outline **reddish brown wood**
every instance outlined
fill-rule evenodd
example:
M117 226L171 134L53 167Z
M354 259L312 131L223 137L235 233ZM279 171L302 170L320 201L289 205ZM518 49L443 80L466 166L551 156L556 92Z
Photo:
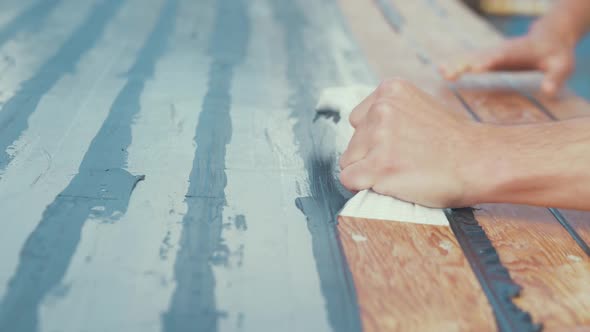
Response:
M516 302L526 310L530 310L535 320L543 322L548 330L590 329L590 282L590 269L589 260L565 230L556 221L546 209L509 205L484 205L477 215L514 279L524 287L522 295ZM460 33L460 29L450 28L450 24L457 24L464 30L474 34L475 38L487 38L489 46L502 40L497 34L454 1L438 1L447 13L446 19L435 14L425 1L396 1L395 5L405 17L404 35L394 33L386 24L372 3L349 0L340 0L353 32L366 53L369 60L382 78L400 76L413 82L458 110L462 109L461 105L433 69L422 64L416 56L416 45L432 59L442 62L465 53L469 45L481 47L483 42L465 41L465 32ZM520 94L510 89L512 83L502 78L489 78L477 81L467 81L457 86L463 98L484 121L506 124L549 121L548 117ZM387 320L382 311L376 311L372 302L378 293L369 285L374 281L367 278L367 274L387 273L388 263L384 261L376 267L364 266L360 272L355 266L361 255L380 257L380 253L389 250L380 242L359 249L344 240L344 250L350 259L357 288L362 284L360 303L363 310L363 320L370 319L372 323ZM559 102L548 105L557 109L556 114L562 118L580 116L581 100L569 96ZM583 234L587 236L587 228L581 227L581 219L589 214L567 212L568 216ZM342 231L358 220L343 220ZM410 241L418 241L420 236L401 237ZM355 226L364 228L373 221L360 223ZM463 296L458 294L452 301L463 301ZM393 238L400 235L390 231L386 233ZM389 306L397 306L393 298ZM374 288L383 291L387 288Z
M450 228L445 226L435 226L345 217L340 219L339 229L342 244L354 278L365 331L494 331L493 316L479 285L473 276L460 248Z

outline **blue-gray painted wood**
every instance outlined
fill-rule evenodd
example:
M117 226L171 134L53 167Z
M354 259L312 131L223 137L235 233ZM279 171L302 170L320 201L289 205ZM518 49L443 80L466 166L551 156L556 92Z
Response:
M131 143L131 127L133 119L140 109L139 98L146 81L153 75L155 62L161 55L166 46L166 41L173 27L176 4L176 0L169 0L162 10L161 17L139 54L136 62L128 71L128 82L114 101L110 112L103 125L89 147L80 166L78 173L62 193L47 207L39 224L26 241L21 251L19 264L0 303L0 330L30 332L40 330L38 324L39 306L47 294L61 282L80 241L80 235L84 222L91 217L103 219L107 221L116 221L118 216L126 212L131 194L138 182L144 179L143 175L135 176L126 171L126 149ZM121 2L112 1L104 3L113 9ZM106 14L98 11L99 15Z
M1 273L0 329L31 331L275 331L359 331L361 327L352 280L338 241L334 215L346 199L333 176L333 154L324 155L314 139L313 109L321 89L334 85L372 82L373 77L338 12L337 2L248 0L232 1L205 1L177 0L159 0L118 2L98 0L54 54L36 54L40 68L18 86L10 87L16 92L0 112L9 129L0 133L3 159L0 192L4 206L21 204L22 197L47 200L32 202L33 211L10 209L12 215L0 221L0 241L21 250ZM42 16L37 2L16 13L0 30L8 31L4 48L18 36L20 43L33 39L33 29L43 36L48 19L41 18L76 0L48 1ZM63 130L44 130L41 112L62 118L84 104L79 118L64 124ZM100 75L85 94L68 94L66 81L87 78L92 71ZM113 59L94 60L98 47L112 47ZM112 31L119 8L125 8L127 23ZM155 15L130 15L129 7L140 4ZM127 71L119 63L127 60L129 54L136 54ZM19 186L31 177L34 186ZM17 231L11 232L11 226L23 220ZM93 64L122 69L92 68ZM63 99L62 109L52 100Z
M17 34L24 31L37 32L45 21L47 17L60 1L61 0L37 0L12 19L0 29L0 47L8 41L16 37Z
M75 65L85 53L92 49L109 21L120 7L123 1L113 0L97 0L97 2L82 25L74 31L70 37L54 55L45 62L35 76L23 83L15 95L4 104L0 112L0 128L1 132L0 141L0 173L4 170L13 157L6 150L19 138L28 125L28 118L36 109L40 100L56 83L62 76L75 70Z

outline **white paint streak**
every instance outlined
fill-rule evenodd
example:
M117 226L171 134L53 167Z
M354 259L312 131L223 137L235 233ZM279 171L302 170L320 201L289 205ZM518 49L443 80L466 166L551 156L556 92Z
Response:
M359 234L353 233L351 235L352 240L356 242L364 242L368 240L365 236Z

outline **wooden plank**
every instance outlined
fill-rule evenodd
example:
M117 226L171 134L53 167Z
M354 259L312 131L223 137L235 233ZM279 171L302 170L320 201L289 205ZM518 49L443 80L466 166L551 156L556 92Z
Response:
M351 218L340 218L339 230L342 243L355 283L364 328L368 331L401 330L439 331L444 330L494 330L495 326L491 310L483 293L460 250L450 228ZM380 12L371 4L351 0L340 0L341 7L361 47L381 78L400 76L413 82L458 110L462 107L451 91L445 88L440 79L433 75L433 71L423 65L415 55L383 20ZM353 234L360 235L368 240L359 242L353 240ZM461 284L461 293L456 293L456 284Z
M590 261L584 257L584 253L545 209L536 208L516 207L509 205L482 205L476 216L496 248L504 265L508 268L514 280L523 287L520 297L516 298L515 303L532 314L535 321L542 322L546 331L557 331L590 328L590 300L587 295L590 291Z
M482 10L490 14L503 15L539 15L544 13L550 9L552 0L482 0L480 5Z
M500 255L517 281L526 288L518 303L526 309L533 311L534 316L551 328L580 326L586 322L586 318L582 314L589 305L584 298L578 295L589 291L580 281L587 277L588 270L581 250L569 236L545 209L504 205L485 205L477 214L493 242L497 244ZM484 89L475 89L462 89L467 102L475 106L480 116L486 120L501 123L517 123L547 120L545 116L525 99L512 91L497 91L491 94ZM444 26L429 25L428 34L415 25L410 38L429 37L416 41L428 52L437 51L436 58L448 57L460 51L451 41L442 40L445 44L441 46L441 38L432 38L431 31L445 31ZM403 2L399 1L395 3L401 10L406 9L415 14L420 13L421 20L406 19L410 26L417 21L432 20L412 2ZM378 48L363 40L363 36L356 36L369 55L369 59L380 62L372 55L387 52L387 47L381 44ZM387 61L376 68L390 67L388 75L402 72L415 82L419 81L412 73L408 73ZM389 33L388 41L396 47L403 47L397 35ZM420 77L436 81L437 77L423 69L418 72ZM532 260L529 255L522 255L522 247L537 255ZM386 33L375 31L377 23L372 23L372 33ZM409 56L402 64L411 67L407 63L413 57ZM352 12L361 13L363 8L355 8ZM549 301L538 301L542 297ZM545 237L538 234L550 234ZM558 281L552 276L559 276Z
M341 241L354 278L365 331L465 331L472 330L485 331L494 329L491 310L488 306L486 298L476 291L479 287L471 272L455 237L449 227L364 219L360 218L341 217L339 226Z

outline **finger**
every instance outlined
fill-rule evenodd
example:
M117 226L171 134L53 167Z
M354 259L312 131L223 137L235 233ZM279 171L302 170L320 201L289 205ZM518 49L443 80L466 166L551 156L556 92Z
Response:
M351 112L349 117L349 121L355 129L362 121L362 120L366 115L371 106L376 99L376 93L375 91L368 96L358 105Z
M448 80L454 81L464 74L469 72L478 73L499 70L531 69L535 66L536 58L532 55L529 41L525 38L516 38L505 42L500 46L490 50L476 52L454 64L440 66L440 70L443 77Z
M569 60L566 56L552 60L548 63L543 81L541 87L542 92L550 96L555 96L562 87L570 74L573 66Z
M513 70L522 70L537 69L538 63L538 56L535 55L533 46L530 40L525 37L521 37L508 40L488 56L481 58L480 64L475 66L475 70L484 71Z
M368 159L362 159L352 164L351 164L342 170L340 174L340 180L343 186L349 190L357 192L365 189L369 189L373 187L375 183L376 177L375 173L372 168L371 163Z
M347 148L342 155L339 162L340 168L343 169L349 165L365 157L368 152L370 147L367 133L369 132L363 128L358 128L354 133L349 143Z

